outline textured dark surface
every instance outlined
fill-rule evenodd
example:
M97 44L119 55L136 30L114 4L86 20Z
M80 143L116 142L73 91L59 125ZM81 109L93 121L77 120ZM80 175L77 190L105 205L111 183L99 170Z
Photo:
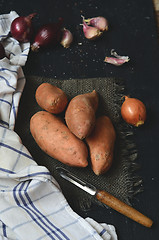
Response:
M120 240L148 240L150 239L157 240L159 235L159 228L158 224L159 216L159 206L158 202L159 194L159 176L158 172L159 166L158 158L159 154L159 150L158 146L159 140L158 134L159 130L159 99L158 95L159 83L158 79L159 73L159 50L156 26L154 18L153 6L151 0L136 0L132 1L124 0L97 0L80 1L68 0L36 0L32 1L9 0L5 1L0 1L1 13L7 13L11 10L15 10L19 15L26 15L32 12L37 12L38 14L34 20L35 30L42 24L51 21L56 21L59 16L64 17L65 27L68 27L74 34L74 44L68 49L64 49L60 46L53 48L47 49L38 53L30 53L26 66L23 68L26 76L31 75L35 75L52 78L61 79L95 78L102 77L120 79L125 80L125 93L140 99L145 103L147 110L147 120L144 126L139 129L132 128L138 153L137 162L141 167L138 173L143 178L144 191L136 196L132 201L134 207L150 217L155 221L152 229L147 229L119 214L112 210L94 205L89 211L82 211L78 208L75 208L76 212L80 214L84 217L89 216L100 222L106 222L115 225ZM81 20L81 14L87 17L97 16L102 15L108 18L110 25L109 31L96 41L90 42L85 39L82 33ZM120 67L116 67L103 62L106 55L109 56L110 52L113 48L121 55L128 55L131 61ZM30 109L27 104L22 110L31 115L36 109ZM76 201L75 196L70 196L68 200L71 202ZM36 147L31 154L36 155L38 151ZM31 91L26 98L33 98ZM29 84L34 85L34 82Z

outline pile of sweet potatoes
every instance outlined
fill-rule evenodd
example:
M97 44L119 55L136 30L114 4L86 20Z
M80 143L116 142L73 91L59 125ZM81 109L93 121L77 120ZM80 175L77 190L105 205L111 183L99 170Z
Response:
M37 102L43 110L38 112L33 115L30 121L30 130L34 139L38 145L45 153L67 165L74 167L86 167L88 164L88 155L90 156L91 164L93 172L97 175L103 174L111 167L113 159L114 145L116 137L116 133L113 124L108 116L101 116L96 119L96 112L98 108L99 101L99 97L96 91L94 89L92 92L79 95L76 96L69 101L65 92L57 87L49 83L43 83L37 88L35 96ZM65 115L64 120L58 115L63 112Z

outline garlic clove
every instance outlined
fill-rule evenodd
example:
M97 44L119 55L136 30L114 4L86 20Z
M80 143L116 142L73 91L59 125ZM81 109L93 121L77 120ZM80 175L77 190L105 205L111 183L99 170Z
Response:
M83 27L83 32L86 38L90 40L93 40L99 37L104 33L102 32L98 29L96 27L88 26L85 21L83 16L82 15L83 19L83 25L82 23Z
M101 16L97 17L96 17L85 19L84 21L89 25L91 25L97 28L101 31L108 31L108 23L107 19Z
M63 47L65 48L69 48L71 44L73 41L73 35L72 34L68 29L64 28L62 30L62 37L61 42L60 42Z

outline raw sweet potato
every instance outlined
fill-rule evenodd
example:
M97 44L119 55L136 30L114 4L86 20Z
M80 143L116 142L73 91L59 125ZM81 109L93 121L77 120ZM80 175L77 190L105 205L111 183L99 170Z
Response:
M98 95L96 91L94 90L90 93L89 93L78 95L72 99L68 105L68 106L65 113L65 117L66 123L71 132L75 134L78 138L83 139L89 135L92 131L95 125L96 116L95 115L98 105Z
M88 154L87 145L79 139L73 134L70 131L61 119L54 115L48 112L44 111L40 111L40 112L35 113L32 117L30 121L30 130L33 137L40 148L46 153L50 156L70 166L81 167L86 167L88 164L87 160Z
M113 125L110 119L106 116L101 116L96 120L96 124L94 129L90 136L86 138L86 141L89 147L92 167L92 169L96 175L99 175L104 173L109 170L112 164L113 159L114 145L116 137L116 133Z
M40 107L45 110L51 113L58 114L62 112L63 112L67 105L68 101L67 97L64 91L61 89L49 83L42 83L37 89L35 95L36 100Z

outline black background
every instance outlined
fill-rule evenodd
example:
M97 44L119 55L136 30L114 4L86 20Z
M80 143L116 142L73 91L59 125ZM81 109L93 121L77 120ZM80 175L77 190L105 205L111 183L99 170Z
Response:
M53 22L57 21L59 17L63 17L65 27L71 30L74 35L74 41L72 45L69 49L65 49L61 46L57 46L53 48L46 49L37 53L30 52L28 60L25 67L23 68L25 75L37 75L60 79L65 79L89 77L115 77L124 79L126 83L126 93L143 101L147 108L147 120L142 128L134 128L135 139L138 150L138 163L142 166L138 174L143 177L144 187L144 191L136 196L133 200L132 204L137 209L154 220L154 224L152 229L148 229L132 221L110 209L105 209L95 206L89 211L83 212L79 209L74 209L77 213L84 217L90 216L99 222L106 222L115 226L120 240L146 240L150 239L155 240L159 239L158 217L159 209L158 199L159 197L159 173L158 175L159 167L159 139L158 135L159 131L159 99L158 95L159 83L159 50L156 25L154 16L153 3L149 0L136 0L132 1L128 0L89 0L85 1L65 0L38 0L26 1L14 0L8 1L0 0L0 4L1 14L8 13L12 10L16 11L20 15L27 15L33 12L37 12L37 16L33 19L35 30L44 23ZM84 38L81 25L82 21L81 14L87 18L95 16L105 16L109 21L109 31L103 35L103 37L95 41L90 42ZM120 67L104 63L105 56L109 56L111 49L115 49L119 55L128 55L131 61Z

